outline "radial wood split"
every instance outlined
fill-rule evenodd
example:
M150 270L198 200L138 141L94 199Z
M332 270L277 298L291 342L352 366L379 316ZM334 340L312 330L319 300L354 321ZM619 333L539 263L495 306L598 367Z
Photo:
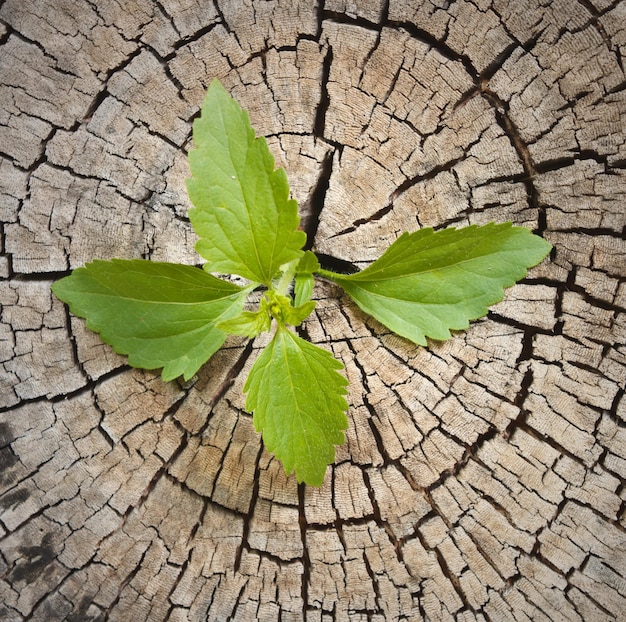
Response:
M208 2L6 1L0 5L0 511L0 620L266 621L616 620L626 608L626 99L626 3L618 1L368 1L218 0ZM333 284L316 284L317 311L305 324L306 335L343 361L350 384L347 439L320 489L299 486L265 450L244 407L243 384L262 344L231 338L191 383L163 383L157 373L132 370L50 294L50 284L92 258L143 258L197 264L185 185L192 122L213 76L237 98L287 174L312 246L335 269L367 266L404 230L509 221L536 231L554 246L551 260L532 270L486 317L449 341L416 348L365 317Z

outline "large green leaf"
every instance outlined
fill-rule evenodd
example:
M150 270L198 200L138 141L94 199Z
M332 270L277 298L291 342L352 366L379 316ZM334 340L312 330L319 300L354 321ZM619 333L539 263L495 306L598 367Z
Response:
M298 229L299 220L296 201L290 200L288 182L283 169L274 170L274 160L263 137L256 138L247 113L229 96L219 81L213 80L203 103L201 117L194 122L193 136L196 147L188 154L192 177L187 183L189 197L195 207L188 212L191 222L200 239L196 246L197 251L209 262L204 266L207 271L237 274L254 282L270 285L280 266L301 256L306 234Z
M426 336L440 341L450 338L450 329L458 330L467 328L469 321L486 315L489 306L502 300L504 293L503 289L512 285L526 274L527 269L537 264L547 255L551 248L549 243L522 227L514 227L509 223L497 224L491 223L481 227L471 226L460 229L451 228L436 232L429 228L401 235L380 258L362 271L351 275L341 275L320 269L318 273L338 283L361 308L394 332L420 345L426 345Z
M58 298L67 303L74 314L87 319L87 328L99 333L103 341L111 345L117 353L128 355L129 365L148 369L163 368L162 375L164 380L171 380L181 375L187 380L222 346L227 334L216 327L216 323L239 314L248 291L228 282L218 279L196 267L150 261L113 259L112 261L95 261L73 271L71 275L60 280L51 287Z
M283 464L288 475L294 468L298 481L317 486L322 485L326 466L334 461L334 446L344 442L343 430L347 428L345 389L347 381L338 371L344 367L330 353L298 337L280 324L269 345L262 351L251 370L244 389L248 394L246 407L253 415L254 427L262 433L265 445Z

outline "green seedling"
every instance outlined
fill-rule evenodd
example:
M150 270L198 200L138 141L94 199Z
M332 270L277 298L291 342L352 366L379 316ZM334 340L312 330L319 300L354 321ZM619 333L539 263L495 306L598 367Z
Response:
M203 268L144 260L95 260L52 285L53 293L119 354L127 355L130 366L161 370L164 382L181 376L188 381L222 345L230 333L251 338L269 330L271 338L254 362L244 387L247 408L267 447L282 463L288 474L294 471L298 482L319 486L348 425L345 377L342 364L327 350L305 340L295 330L316 307L312 299L314 275L338 284L361 309L392 331L418 345L427 345L427 339L447 340L451 330L462 330L504 297L504 289L525 276L527 269L541 262L551 249L550 244L525 228L505 223L435 231L429 228L402 234L381 256L362 271L347 275L321 268L315 253L304 249L307 235L299 229L297 203L291 197L284 169L276 169L265 139L256 136L246 113L216 79L209 87L199 118L193 124L194 147L188 156L192 175L187 184L191 202L190 221L199 238L195 248L206 261ZM244 304L253 290L262 292L256 311L244 310ZM216 275L235 274L247 282L243 287Z

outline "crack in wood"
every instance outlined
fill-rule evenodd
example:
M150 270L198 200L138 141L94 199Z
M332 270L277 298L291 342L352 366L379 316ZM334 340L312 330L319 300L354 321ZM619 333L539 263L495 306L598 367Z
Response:
M626 485L624 351L626 224L619 209L626 158L623 140L623 62L617 29L620 3L579 1L564 16L557 5L456 2L440 5L328 0L313 4L280 0L243 7L229 0L178 9L167 0L133 14L112 3L72 5L76 11L41 10L8 0L0 4L1 87L0 248L6 259L0 285L0 399L0 493L0 619L45 619L361 619L602 619L617 618L624 607ZM348 274L372 260L400 230L503 219L536 229L555 246L549 262L535 269L503 306L447 343L414 348L337 300L338 289L322 281L315 289L319 307L303 329L313 342L333 345L350 375L353 429L319 492L294 483L262 449L239 394L254 346L228 348L198 380L169 395L153 373L138 381L137 372L103 354L61 307L42 300L42 287L106 248L96 245L93 231L114 230L128 252L178 255L190 242L184 189L186 148L203 89L214 75L235 89L244 107L280 103L280 118L265 120L293 179L304 178L303 225L323 267ZM106 386L129 393L117 407L103 398ZM172 106L159 109L160 86L172 96ZM480 24L493 24L480 46ZM98 157L122 168L100 168ZM174 220L182 233L170 236Z

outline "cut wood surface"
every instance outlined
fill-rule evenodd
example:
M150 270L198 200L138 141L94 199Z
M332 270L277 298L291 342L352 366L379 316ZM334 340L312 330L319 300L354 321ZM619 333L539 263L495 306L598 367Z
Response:
M615 0L458 0L450 3L431 0L133 0L6 0L0 3L0 517L0 620L241 621L623 621L626 608L626 88L626 2ZM199 264L185 187L192 126L207 87L215 76L236 97L287 173L314 249L336 267L341 259L363 268L405 230L510 220L543 235L555 249L483 319L447 342L417 348L368 319L332 284L316 284L317 309L304 326L312 341L332 351L344 364L350 384L349 430L321 489L299 485L264 448L244 407L243 384L260 346L232 338L191 383L162 383L158 373L132 369L50 294L50 283L93 258L142 258Z

